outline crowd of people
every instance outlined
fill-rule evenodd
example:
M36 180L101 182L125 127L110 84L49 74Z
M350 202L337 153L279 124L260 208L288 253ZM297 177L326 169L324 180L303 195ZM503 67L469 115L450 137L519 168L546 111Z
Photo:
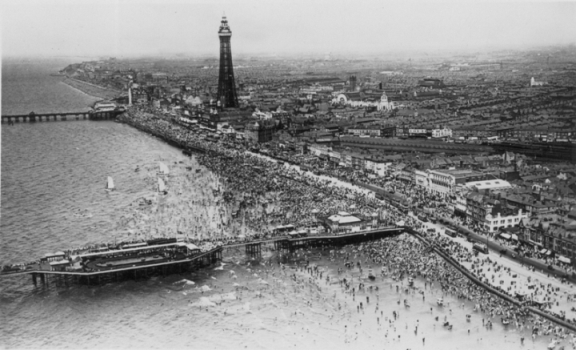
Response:
M450 239L426 232L422 222L373 197L365 189L339 186L330 181L310 172L305 172L288 164L252 154L246 144L221 140L216 142L203 140L187 128L173 123L169 116L160 116L153 111L138 107L122 115L123 121L185 147L199 147L207 152L197 157L198 162L213 172L221 184L214 188L214 202L225 206L228 210L210 215L223 217L227 212L232 216L232 220L222 219L215 230L226 234L194 236L193 241L206 249L219 245L269 237L281 234L273 229L278 226L292 225L301 228L312 228L318 232L329 229L321 219L340 212L350 212L370 223L376 217L379 225L387 226L402 222L406 226L411 227L443 249L457 261L472 263L471 273L478 274L492 263L477 258L467 249L460 246ZM532 316L522 308L490 295L462 275L437 255L425 250L423 245L415 240L366 242L361 248L369 251L373 264L387 262L396 277L400 280L407 276L421 276L427 281L440 283L445 292L474 301L480 310L488 313L492 317L499 316L508 318L521 327L529 326L538 330L534 333L553 331L561 338L567 334L558 331L545 321ZM402 194L416 205L440 204L445 198L428 194L402 181L393 180L377 183L383 190ZM340 178L350 178L355 181L368 181L364 178L342 173L334 173ZM539 286L541 292L546 290L547 286ZM501 290L514 297L509 290ZM327 174L331 175L329 168L325 168Z
M255 157L239 151L233 150L230 155L210 154L199 156L199 162L214 172L226 177L226 192L224 196L229 203L235 203L235 208L238 208L237 216L242 218L251 232L255 235L272 235L276 226L292 225L296 227L313 228L321 231L325 229L319 218L326 217L339 212L350 212L363 217L371 217L377 210L375 200L365 195L357 195L353 190L330 185L329 181L320 179L312 174L303 174L281 163L272 163L259 157Z
M427 286L439 285L444 296L449 295L470 302L474 305L474 311L482 314L482 325L490 330L494 322L514 325L521 331L526 329L530 330L533 338L543 335L551 337L553 343L560 343L567 339L576 347L576 341L574 333L567 330L542 317L531 313L523 304L517 305L488 293L484 289L463 275L460 271L430 250L426 244L412 236L404 236L394 239L385 239L360 244L354 251L354 256L344 250L335 252L335 255L342 254L339 259L342 265L341 271L346 271L355 267L366 270L379 269L382 275L392 278L396 282L396 292L422 296L423 300L428 296ZM445 238L429 235L428 239L432 240L447 247L446 250L459 260L468 260L476 265L476 270L489 267L493 265ZM345 278L341 284L344 290L349 293L354 294L365 288L361 282L357 285L352 284ZM424 289L412 282L413 278L424 282ZM438 300L439 305L451 308L465 305L448 305L442 304L442 299ZM410 307L408 301L404 298L404 307ZM449 323L445 315L443 323L446 327ZM361 301L357 307L363 308ZM401 296L397 303L401 305ZM396 321L396 313L392 322Z

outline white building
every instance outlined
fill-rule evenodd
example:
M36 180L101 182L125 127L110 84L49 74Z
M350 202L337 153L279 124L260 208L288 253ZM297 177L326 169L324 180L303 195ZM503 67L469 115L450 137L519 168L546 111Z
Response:
M500 212L487 214L485 221L485 228L490 232L495 232L502 228L513 227L518 225L521 220L528 217L527 213L520 209L516 212L512 212L504 215Z
M465 186L469 188L474 189L474 188L479 191L484 190L492 191L493 190L499 190L503 189L512 188L512 185L507 181L500 179L494 179L492 180L474 181L465 183Z
M428 172L420 170L415 169L414 172L416 185L420 186L424 188L428 189L429 185L428 176Z
M340 93L332 100L332 104L347 105L353 107L376 107L377 111L386 110L388 111L394 109L394 103L389 101L385 93L383 93L379 101L368 98L363 98L360 93Z
M366 159L365 162L365 169L373 172L380 177L384 177L389 169L389 166L393 163L389 162L384 162L370 159Z
M273 116L271 112L262 112L258 109L256 109L254 113L251 115L254 117L259 118L259 120L268 120L272 119Z
M309 148L311 154L317 157L319 157L323 154L328 155L329 150L331 150L328 147L314 144L311 144Z
M108 101L97 101L93 106L93 110L99 112L104 112L113 111L115 110L117 106L114 102Z
M541 86L545 85L545 82L538 81L537 82L533 76L530 81L530 85L531 87L536 86Z
M440 129L432 129L432 136L433 138L452 137L452 130L447 128L442 128Z
M348 133L356 136L361 136L366 135L374 137L380 137L381 135L381 129L373 128L350 128L346 131L348 131Z
M429 170L423 171L415 170L415 180L416 184L421 186L433 193L443 195L454 194L457 187L463 186L472 182L482 183L482 181L473 181L483 176L484 175L467 169Z
M431 192L445 195L451 193L456 185L456 175L452 174L447 171L434 170L430 170L428 177L428 188Z
M467 208L467 202L466 198L467 194L471 191L467 187L463 187L457 186L455 193L454 210L455 214L458 214L463 217L468 217L469 214Z
M185 104L187 104L193 106L198 106L202 105L203 101L197 96L195 97L191 95L187 99L186 97Z
M352 232L360 230L360 226L363 224L363 220L360 219L348 213L344 212L340 212L331 216L326 219L326 223L328 224L333 231L352 231Z
M409 131L409 135L425 135L427 132L428 131L424 128L410 128Z

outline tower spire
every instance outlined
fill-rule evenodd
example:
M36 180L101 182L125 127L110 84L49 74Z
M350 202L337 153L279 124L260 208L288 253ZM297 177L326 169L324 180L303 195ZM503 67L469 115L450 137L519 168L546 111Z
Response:
M238 108L238 102L235 83L232 60L231 47L230 41L232 33L224 14L218 33L220 41L220 67L219 72L218 95L217 97L220 102L221 107L225 107Z

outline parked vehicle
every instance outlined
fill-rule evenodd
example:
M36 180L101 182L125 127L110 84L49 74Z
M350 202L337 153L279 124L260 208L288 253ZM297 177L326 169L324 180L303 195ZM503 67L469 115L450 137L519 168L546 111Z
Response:
M476 243L473 245L473 249L479 252L481 252L485 254L488 254L488 248L487 246L483 244Z

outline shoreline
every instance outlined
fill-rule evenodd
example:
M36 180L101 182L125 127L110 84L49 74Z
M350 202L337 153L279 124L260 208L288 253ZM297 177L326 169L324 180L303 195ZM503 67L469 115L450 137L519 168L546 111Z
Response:
M103 87L79 80L66 76L60 80L64 84L74 89L82 92L88 96L99 99L109 100L118 97L122 92ZM98 89L101 91L94 90L92 89Z
M482 286L485 291L497 295L502 299L517 305L520 303L505 291L489 285L483 281L481 277L477 276L466 268L462 266L458 266L464 270L463 275L472 281ZM176 139L170 135L163 135L157 130L146 125L142 125L138 120L130 118L125 118L131 126L133 126L140 130L145 131L153 135L161 138L169 143L178 145L182 148L186 149L186 141L182 140ZM574 331L576 327L570 323L560 319L554 315L548 313L544 311L531 308L534 314L540 315L557 324ZM330 178L332 186L345 187L354 187L354 184L347 183L341 179L333 178L329 176L325 176L325 178ZM438 256L443 258L447 263L460 265L456 260L452 261L453 257L447 253L441 254L437 252ZM244 152L253 157L261 159L265 159L270 162L276 162L274 159L260 155L252 154L252 152ZM419 236L416 228L407 228L408 232L413 231L411 235ZM222 151L209 149L204 148L208 151L212 151L221 155L225 155ZM360 188L354 188L355 192L359 192ZM295 167L295 164L290 164L289 167ZM131 115L130 110L127 115ZM344 186L345 182L348 186ZM367 190L364 188L362 192Z
M81 93L91 98L97 99L101 99L100 97L89 94L86 92L65 82L64 80L60 80L60 84L61 83L72 89Z
M478 285L488 292L517 306L522 306L523 302L515 299L503 291L498 289L484 281L478 276L472 272L458 261L438 247L434 243L430 243L427 239L415 231L410 233L411 229L407 229L406 232L430 246L435 253L449 263L469 280ZM546 318L550 321L555 323L561 326L576 332L576 325L572 324L547 313L532 306L524 306L533 313Z

